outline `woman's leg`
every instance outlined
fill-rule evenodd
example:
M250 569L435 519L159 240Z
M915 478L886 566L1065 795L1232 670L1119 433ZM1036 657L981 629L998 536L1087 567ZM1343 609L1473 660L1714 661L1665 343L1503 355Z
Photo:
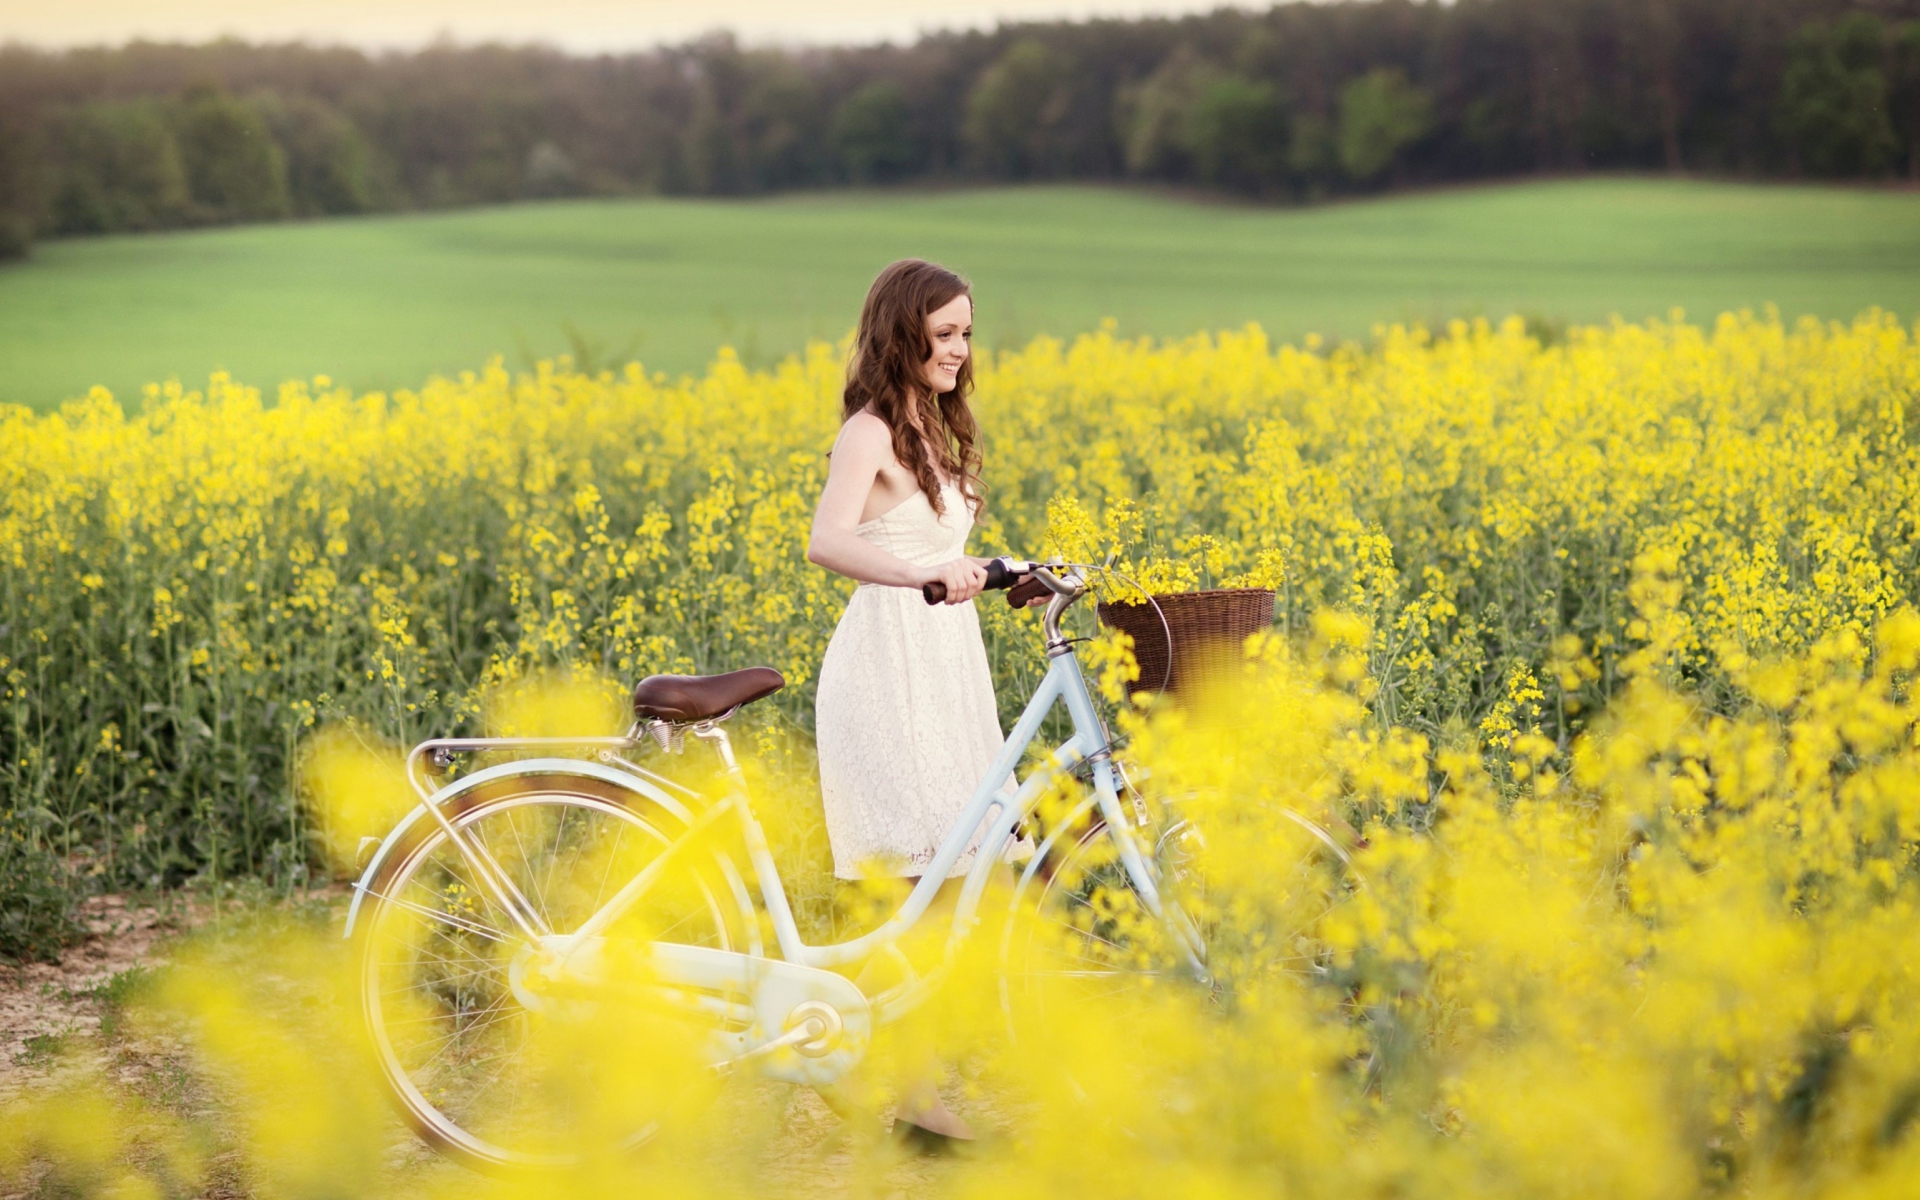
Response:
M944 1066L930 1047L923 1055L915 1054L907 1060L900 1082L896 1119L953 1140L973 1140L976 1135L969 1124L945 1105L938 1091L938 1083L944 1072ZM920 924L930 943L943 949L952 928L955 911L964 878L952 878L940 887ZM924 1018L924 1013L905 1018L909 1022Z
M916 1046L908 1051L899 1080L895 1119L955 1140L970 1140L976 1135L968 1124L944 1104L937 1089L944 1067L929 1044L924 1050ZM964 879L954 877L941 886L918 926L922 955L940 952L951 930L955 910ZM899 970L897 963L888 955L877 955L869 959L855 978L855 984L869 996L898 982L892 975ZM925 1014L911 1014L896 1027L911 1045L924 1037L930 1044L932 1031L919 1025ZM909 889L918 884L918 876L903 880Z
M946 1067L939 1058L937 1031L929 1025L939 1006L930 1006L904 1018L895 1028L905 1045L901 1056L896 1119L953 1140L971 1140L976 1136L971 1126L944 1104L937 1087ZM932 967L945 955L965 877L945 880L901 950L920 967ZM893 955L879 954L866 961L854 981L868 997L900 982L898 961ZM1009 864L996 866L989 880L988 894L1011 892L1016 874ZM901 881L909 891L919 883L919 877L904 877Z

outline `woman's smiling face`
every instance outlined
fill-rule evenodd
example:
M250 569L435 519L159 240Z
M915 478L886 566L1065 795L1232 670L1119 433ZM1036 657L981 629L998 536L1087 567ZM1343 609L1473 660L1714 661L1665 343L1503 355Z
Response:
M972 315L972 304L970 295L962 294L930 313L926 317L931 354L922 367L923 376L929 388L937 395L954 391L959 370L969 357Z

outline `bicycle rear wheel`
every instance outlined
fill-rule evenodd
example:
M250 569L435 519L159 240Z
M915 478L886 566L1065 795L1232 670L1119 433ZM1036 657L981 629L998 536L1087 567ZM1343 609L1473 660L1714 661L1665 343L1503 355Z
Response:
M712 1075L698 1057L711 1032L727 1028L728 997L664 1004L668 992L644 984L646 946L653 940L759 953L751 905L737 872L717 853L682 852L671 859L641 903L553 976L544 940L529 939L494 899L438 823L422 822L419 836L390 855L369 885L359 938L360 999L375 1058L409 1124L434 1148L476 1167L553 1167L645 1140L668 1109L693 1099ZM509 879L543 933L570 933L685 831L679 816L631 791L593 777L557 775L502 780L446 801L444 808L453 826Z

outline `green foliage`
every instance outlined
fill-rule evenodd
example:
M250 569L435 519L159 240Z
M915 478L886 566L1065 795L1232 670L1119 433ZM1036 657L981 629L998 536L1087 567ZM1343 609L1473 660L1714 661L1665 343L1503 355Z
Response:
M1119 93L1117 120L1123 136L1124 165L1131 174L1142 176L1177 176L1191 169L1187 119L1200 91L1214 71L1185 48L1175 52L1144 81Z
M159 972L154 968L137 965L118 972L88 991L88 995L97 1003L111 1009L123 1008L151 991Z
M36 212L42 207L39 193L43 172L39 162L38 131L21 114L0 109L0 261L24 257L30 249Z
M25 215L13 210L0 210L0 262L27 257L32 245L32 232L29 220Z
M254 99L253 106L263 119L272 138L284 153L289 208L297 216L357 214L376 208L377 201L372 152L358 128L335 109L315 99L298 95L285 99L271 93Z
M651 193L746 195L839 182L1155 178L1279 198L1577 168L1876 176L1904 159L1920 179L1920 69L1910 0L1767 0L1764 18L1729 0L1502 0L1463 4L1337 0L1153 20L1029 23L852 50L745 49L727 35L620 56L570 58L547 50L440 46L401 56L233 43L48 54L0 46L0 210L22 214L31 228L71 232L508 201L530 197ZM136 151L71 116L75 107L153 104L171 114L175 152L144 131ZM191 202L154 178L172 152L182 156Z
M157 989L164 969L137 965L115 973L106 980L83 993L99 1007L101 1036L111 1038L118 1032L129 1008L150 998Z
M1880 173L1896 161L1900 145L1888 112L1888 81L1882 66L1887 48L1883 22L1868 14L1853 14L1831 25L1812 23L1795 36L1782 85L1779 119L1801 167L1813 174L1829 176Z
M1890 39L1889 114L1904 145L1910 179L1920 182L1920 19L1898 26Z
M573 195L581 191L577 167L572 157L554 142L544 139L535 143L528 152L525 174L525 192L528 196L549 197Z
M1288 166L1295 178L1304 181L1310 194L1316 194L1328 187L1331 180L1337 176L1337 152L1334 123L1322 114L1307 112L1295 117L1292 122L1290 143L1288 151Z
M753 72L740 100L737 127L746 152L743 157L747 189L761 193L778 187L819 182L824 175L826 114L817 84L808 73L783 60Z
M1273 85L1221 69L1187 54L1177 54L1139 86L1123 94L1119 119L1125 132L1125 162L1134 173L1178 178L1189 175L1216 186L1257 194L1285 184L1293 162L1289 114L1282 96Z
M1337 142L1339 163L1348 176L1359 183L1372 182L1393 166L1403 151L1430 131L1433 121L1431 96L1410 82L1398 68L1378 68L1346 84L1340 94Z
M1280 180L1288 162L1288 116L1280 96L1273 85L1225 75L1208 83L1200 92L1187 118L1187 139L1197 171L1207 182L1256 193Z
M31 1035L23 1039L21 1049L15 1056L16 1065L33 1067L46 1065L56 1060L66 1051L69 1039L65 1033L46 1033Z
M989 174L1013 178L1043 177L1062 173L1060 138L1072 99L1068 89L1072 63L1044 41L1030 38L1018 41L982 73L968 97L963 135L973 164Z
M54 149L41 165L51 180L39 220L53 234L78 234L159 229L194 223L261 220L293 215L326 215L365 212L380 205L372 150L358 128L331 106L309 96L264 94L245 103L212 86L197 86L176 97L102 101L62 108L50 119L46 140ZM0 211L30 212L37 208L29 195L11 204L0 194ZM23 173L0 164L0 189ZM0 128L0 159L6 158L5 130Z
M708 44L693 93L688 99L691 109L674 156L670 190L726 194L762 192L778 187L822 182L826 176L829 153L825 145L828 115L817 80L778 53L764 51L742 52L723 36Z
M75 915L75 882L45 842L34 813L10 803L0 810L0 961L52 961L60 948L76 936L80 928Z
M192 202L212 220L261 220L284 217L290 212L286 154L273 138L259 112L216 87L198 85L185 93L171 115Z
M187 171L177 142L162 106L150 101L94 103L67 112L57 125L55 137L60 147L59 183L52 200L48 223L52 232L62 234L151 229L180 223L190 207Z
M889 182L903 177L915 167L918 154L911 126L912 114L900 86L891 80L880 80L868 84L851 94L834 113L831 131L832 145L849 179L862 183Z

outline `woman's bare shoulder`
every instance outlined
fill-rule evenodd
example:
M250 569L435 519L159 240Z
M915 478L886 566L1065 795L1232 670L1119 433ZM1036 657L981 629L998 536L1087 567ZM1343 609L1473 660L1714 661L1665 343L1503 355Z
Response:
M863 410L854 414L843 423L836 442L837 448L843 448L860 454L884 452L891 455L892 437L891 429L884 420L869 411Z

